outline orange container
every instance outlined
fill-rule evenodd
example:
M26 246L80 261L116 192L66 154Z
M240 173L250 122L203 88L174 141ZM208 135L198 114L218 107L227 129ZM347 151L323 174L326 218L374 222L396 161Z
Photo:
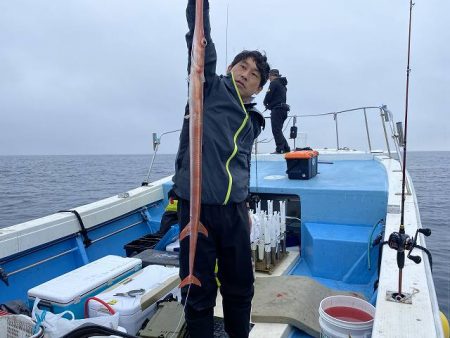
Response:
M308 159L319 156L318 155L318 151L312 150L302 150L298 151L293 151L285 154L285 156L284 156L286 160L301 159Z
M299 179L306 180L311 178L317 175L318 159L318 152L314 150L302 150L298 151L293 151L285 154L285 157L287 165L287 173L289 179Z

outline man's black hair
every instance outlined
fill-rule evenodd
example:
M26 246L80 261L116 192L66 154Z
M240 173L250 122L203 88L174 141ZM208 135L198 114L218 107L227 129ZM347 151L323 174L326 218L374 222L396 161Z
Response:
M260 52L255 50L251 51L245 50L235 56L234 60L232 61L231 66L232 67L241 61L245 60L248 58L252 58L256 64L261 77L260 83L260 87L263 87L267 81L269 76L270 66L267 61L267 57Z

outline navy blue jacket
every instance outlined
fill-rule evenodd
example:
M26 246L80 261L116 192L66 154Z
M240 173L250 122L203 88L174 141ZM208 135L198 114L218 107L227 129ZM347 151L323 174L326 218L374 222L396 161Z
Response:
M266 108L270 110L277 108L281 108L288 109L284 104L286 104L287 81L286 77L278 77L271 81L269 87L268 91L266 93L263 103Z
M208 1L205 1L204 10L204 29L207 42L205 53L205 69L203 125L202 164L202 204L223 205L242 202L246 199L249 191L250 163L252 146L255 139L259 134L264 123L264 117L254 108L255 104L243 104L231 74L219 77L216 73L216 63L217 59L215 47L210 34L209 7ZM189 145L189 119L185 118L183 124L175 166L175 174L173 178L175 194L184 199L190 199L190 168ZM186 35L189 59L188 64L188 73L190 70L190 58L193 36L195 17L195 1L190 0L186 12L189 31ZM188 115L188 106L185 111Z

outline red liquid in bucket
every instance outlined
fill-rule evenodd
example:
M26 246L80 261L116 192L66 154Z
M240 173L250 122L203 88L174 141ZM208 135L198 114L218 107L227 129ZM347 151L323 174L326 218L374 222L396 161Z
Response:
M355 322L366 322L372 320L373 318L371 315L364 311L350 307L340 306L335 306L337 307L332 307L325 309L325 312L332 317L344 321L357 323Z

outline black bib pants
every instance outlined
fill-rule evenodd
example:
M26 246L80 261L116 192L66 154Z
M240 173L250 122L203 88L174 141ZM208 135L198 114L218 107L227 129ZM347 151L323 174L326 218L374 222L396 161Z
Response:
M220 290L223 300L223 307L225 330L230 337L248 337L250 328L250 320L251 302L254 292L254 277L251 260L250 235L248 210L245 202L226 205L202 205L201 212L201 221L208 231L208 238L199 233L194 266L194 274L200 281L202 286L191 285L185 310L185 316L190 337L195 338L206 338L213 337L213 310L216 302L217 290L216 276L214 271L217 258L218 266L218 271L217 275L221 285ZM189 236L180 242L180 277L182 281L189 273ZM189 201L180 199L178 203L178 208L180 223L180 232L189 222L190 218ZM182 303L185 305L188 286L182 288Z
M287 110L283 108L273 108L271 111L271 123L272 131L276 145L276 152L283 153L289 152L290 148L286 139L284 136L282 131L284 122L287 118Z

